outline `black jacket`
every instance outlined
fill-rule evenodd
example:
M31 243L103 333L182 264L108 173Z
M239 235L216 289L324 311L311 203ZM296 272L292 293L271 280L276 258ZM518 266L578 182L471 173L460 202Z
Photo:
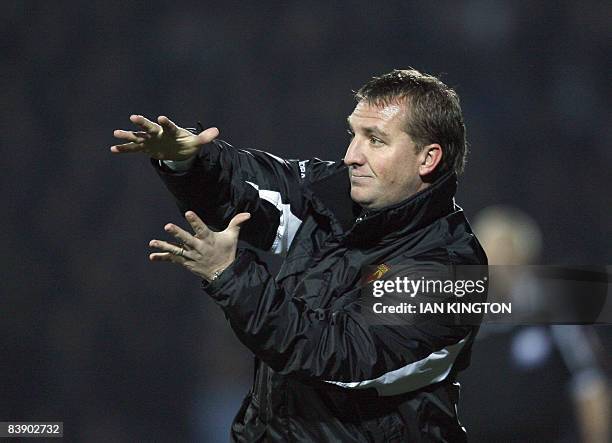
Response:
M364 267L384 264L389 269L434 270L446 276L461 264L486 264L486 256L471 231L460 207L455 206L456 176L449 172L427 189L398 204L380 211L364 212L350 199L350 183L346 166L339 162L283 160L259 150L239 150L220 140L203 148L194 166L188 172L174 173L154 161L157 171L176 198L181 212L192 209L213 229L222 230L237 212L251 212L252 218L242 229L240 238L255 247L286 255L279 273L275 277L250 249L241 249L234 263L205 289L224 311L235 334L256 355L256 379L231 427L234 441L358 441L465 441L465 432L457 418L459 387L455 380L457 372L468 366L471 346L479 326L472 324L451 324L435 316L424 322L381 324L368 318L362 292L368 287Z

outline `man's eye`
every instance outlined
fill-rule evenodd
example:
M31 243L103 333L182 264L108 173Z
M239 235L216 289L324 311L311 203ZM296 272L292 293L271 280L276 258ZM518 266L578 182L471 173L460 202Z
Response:
M350 139L354 138L354 132L352 130L348 129L347 130L347 134L348 134Z
M381 140L376 137L372 136L371 138L370 136L370 143L373 145L378 145L383 144L382 140Z

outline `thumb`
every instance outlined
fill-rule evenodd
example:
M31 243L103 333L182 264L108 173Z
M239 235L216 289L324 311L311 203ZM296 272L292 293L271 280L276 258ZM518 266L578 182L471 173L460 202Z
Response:
M214 127L212 127L203 131L197 135L198 144L203 145L201 144L206 144L211 142L219 136L219 132L218 128Z
M251 218L251 214L249 213L240 213L233 217L228 226L226 230L232 232L239 233L242 224Z

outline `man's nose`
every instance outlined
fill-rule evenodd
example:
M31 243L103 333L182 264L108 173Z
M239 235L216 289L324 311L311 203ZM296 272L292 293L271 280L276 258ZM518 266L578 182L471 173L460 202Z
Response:
M359 143L358 143L354 137L348 148L344 158L344 163L348 166L352 166L363 165L366 161Z

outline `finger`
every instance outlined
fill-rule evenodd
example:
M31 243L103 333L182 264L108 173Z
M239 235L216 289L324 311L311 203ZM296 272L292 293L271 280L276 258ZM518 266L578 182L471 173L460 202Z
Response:
M173 224L167 224L164 228L167 232L171 234L181 242L193 249L197 248L199 240L192 235L188 232L177 226Z
M219 132L218 128L214 127L212 127L203 131L197 135L198 144L206 144L211 142L216 138L218 137L220 132Z
M154 239L149 242L149 246L153 247L180 258L193 260L195 259L194 252L177 245L167 242L159 240Z
M225 231L232 231L238 233L240 230L242 224L251 218L251 214L249 213L240 213L233 217Z
M178 255L181 253L181 247L179 246L165 241L154 239L149 242L149 246L159 249L165 252L168 252L173 254Z
M145 134L150 137L148 133L142 132L137 132L122 130L116 130L112 133L114 137L119 139L128 141L133 142L141 143L145 141L145 137L136 134Z
M169 119L168 117L164 116L159 116L158 118L158 122L161 126L163 128L164 132L166 132L170 135L175 136L178 134L179 130L176 124Z
M151 135L148 133L144 131L133 131L134 135L145 140L147 140L151 138Z
M118 145L111 146L110 150L114 153L129 153L142 152L144 149L144 144L140 143L136 143L130 142L132 143L129 143Z
M161 131L161 127L148 119L141 115L130 115L130 121L139 126L148 133L152 135L157 135Z
M179 264L184 264L187 260L183 257L174 255L170 253L151 253L149 256L149 260L152 261L162 261L171 262Z
M202 239L209 235L212 232L206 225L199 217L194 211L188 211L184 214L187 220L196 234L198 238Z

